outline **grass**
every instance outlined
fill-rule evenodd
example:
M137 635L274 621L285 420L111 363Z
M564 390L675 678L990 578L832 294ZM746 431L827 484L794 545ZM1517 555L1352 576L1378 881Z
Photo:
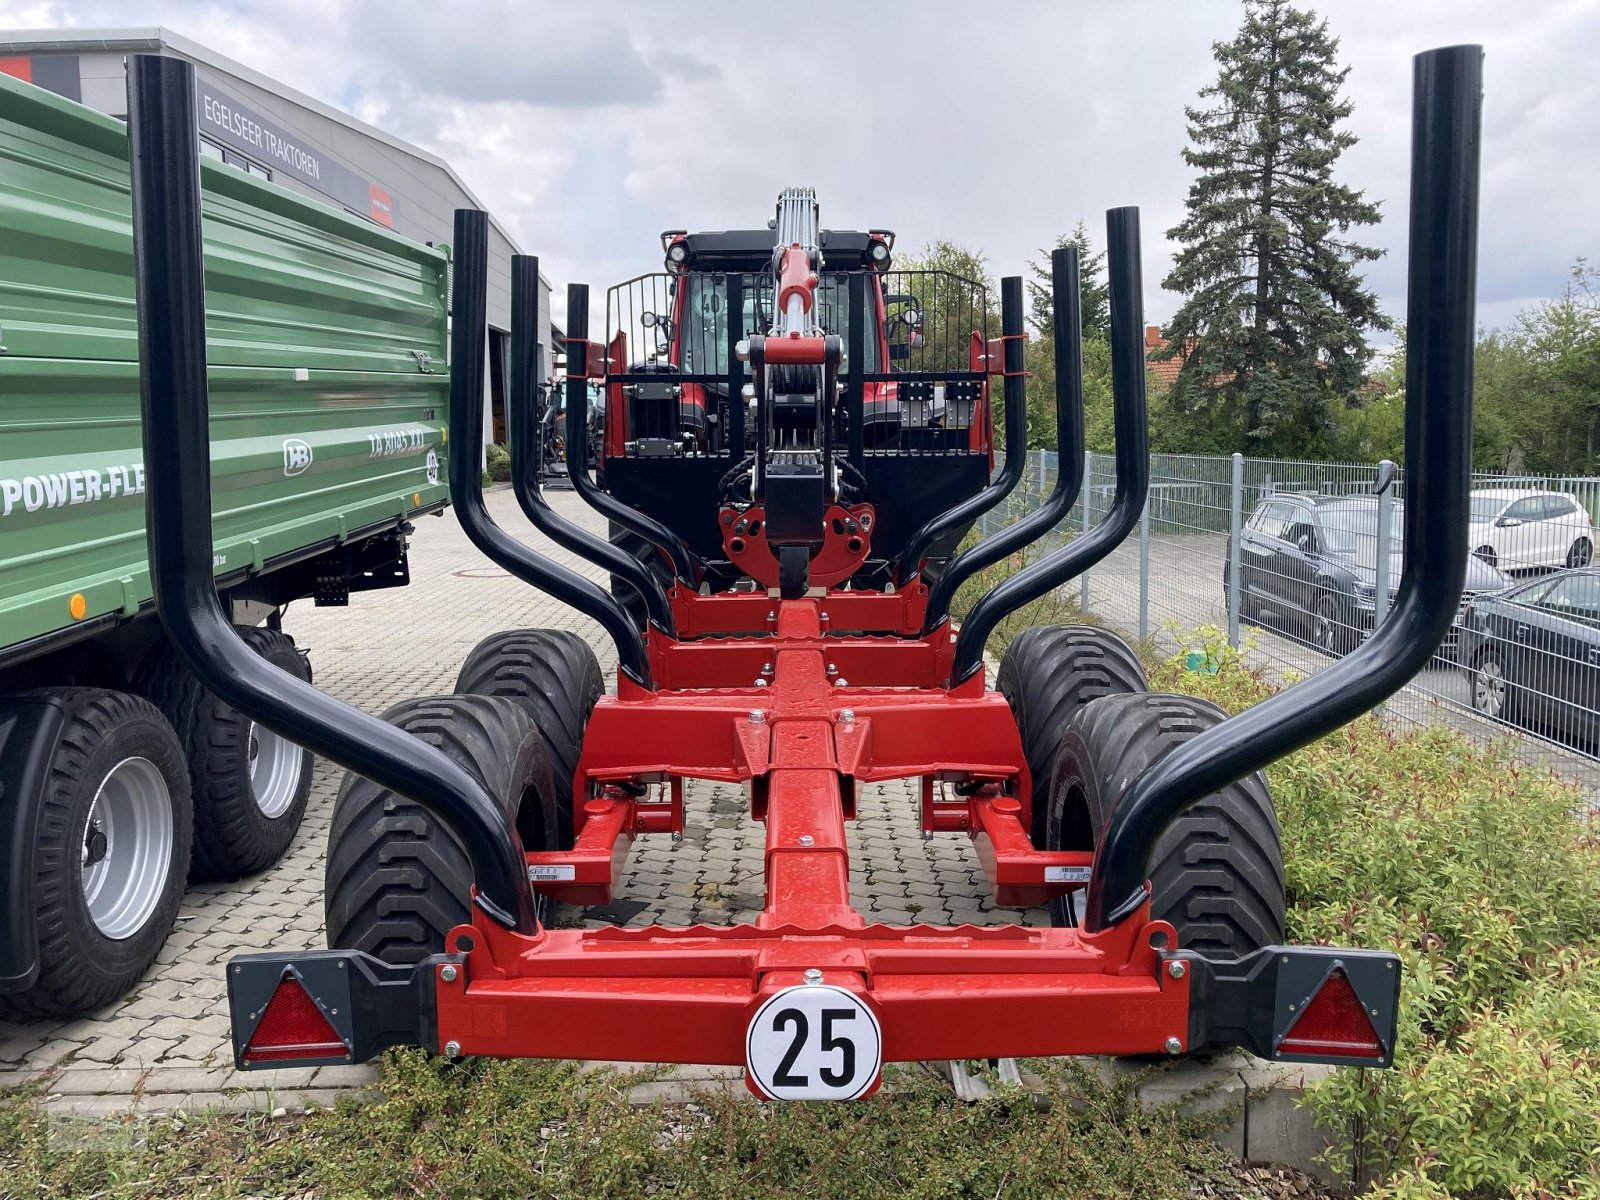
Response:
M1582 790L1514 760L1509 741L1484 747L1447 728L1398 728L1366 716L1267 768L1283 835L1290 940L1361 946L1397 952L1403 965L1399 1042L1393 1071L1340 1071L1310 1093L1309 1102L1326 1128L1360 1128L1359 1155L1389 1200L1444 1200L1448 1197L1600 1197L1600 830ZM1259 702L1275 689L1211 628L1193 638L1216 671L1195 674L1176 657L1151 672L1152 688L1202 695L1232 712Z
M1164 1198L1235 1195L1236 1171L1205 1137L1205 1121L1170 1111L1143 1111L1132 1096L1138 1074L1107 1081L1071 1063L1039 1064L1053 1103L1044 1112L1020 1089L968 1106L920 1068L893 1069L880 1096L852 1105L763 1105L712 1092L693 1104L632 1109L626 1091L638 1078L555 1063L471 1061L451 1066L413 1052L395 1053L385 1062L381 1099L274 1121L261 1116L203 1115L107 1127L44 1114L21 1093L0 1100L0 1194L37 1197L322 1196L630 1197L660 1195L739 1200L995 1197Z

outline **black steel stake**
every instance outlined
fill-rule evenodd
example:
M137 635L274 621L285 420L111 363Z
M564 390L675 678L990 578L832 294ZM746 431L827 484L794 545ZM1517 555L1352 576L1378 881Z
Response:
M923 631L926 635L948 619L950 606L962 582L1054 529L1067 515L1082 488L1084 465L1084 437L1080 275L1077 247L1065 247L1052 252L1053 328L1058 456L1056 482L1049 496L1033 511L1014 524L986 538L951 560L930 590Z
M1145 899L1150 854L1161 833L1193 803L1352 720L1398 690L1430 661L1456 616L1465 581L1471 460L1471 413L1481 105L1482 49L1471 45L1434 49L1415 57L1409 251L1404 568L1391 614L1364 645L1335 664L1191 739L1142 773L1115 802L1089 884L1083 926L1091 934L1119 922L1137 910Z
M1116 482L1112 504L1105 520L1091 531L1004 581L977 603L962 622L953 659L952 682L964 681L981 667L986 641L1003 617L1093 566L1118 546L1137 525L1147 497L1149 478L1148 428L1143 323L1139 209L1125 206L1107 212L1107 254L1114 417Z
M452 302L449 479L452 507L469 540L491 560L526 583L547 592L599 622L616 645L620 668L642 686L651 687L651 668L642 635L617 599L591 580L547 558L503 531L488 513L482 487L484 372L487 320L488 217L484 211L462 209L455 212L453 253L455 266Z
M1026 461L1026 394L1022 278L1013 276L1001 280L1001 298L1003 343L1005 452L1001 474L983 489L928 521L909 538L894 567L896 582L905 583L918 575L923 555L938 537L983 515L1008 497L1023 477Z
M539 269L537 256L515 255L512 259L511 357L507 411L513 490L525 515L535 527L560 545L630 584L644 601L649 619L670 636L676 636L671 604L657 577L638 559L557 513L545 498L541 488L543 461L538 404Z
M194 67L182 59L135 54L128 67L128 117L149 563L157 610L173 646L209 690L267 728L429 808L456 833L473 866L477 905L499 923L530 936L538 930L521 841L511 820L472 773L421 740L334 698L267 663L241 641L218 600L214 585L209 415L206 368L204 279Z
M671 562L677 578L693 586L699 582L698 565L684 541L660 522L603 491L589 477L588 453L584 427L587 405L587 376L589 369L587 345L589 290L585 284L568 284L567 466L574 488L585 501L611 521L634 533L666 554Z

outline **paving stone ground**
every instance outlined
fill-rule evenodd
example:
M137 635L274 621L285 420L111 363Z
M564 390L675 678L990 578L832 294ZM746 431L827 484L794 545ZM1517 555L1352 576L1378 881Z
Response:
M232 1066L223 971L230 956L249 951L321 947L323 862L331 810L343 771L319 759L305 821L288 855L273 869L240 882L191 886L167 943L142 983L111 1009L65 1023L0 1024L0 1087L49 1075L51 1107L85 1115L223 1106L264 1108L330 1101L341 1090L370 1082L370 1067L349 1067L237 1073ZM410 587L353 596L347 609L292 605L283 625L310 654L319 687L376 715L404 698L452 692L459 665L482 637L511 627L576 628L590 640L609 675L615 652L596 624L493 567L470 545L452 516L421 519L412 542ZM993 908L970 843L962 834L922 840L914 792L908 784L886 784L863 789L849 834L853 903L871 919L891 924L1048 923L1046 912ZM687 829L680 845L656 836L635 841L618 897L646 905L631 924L732 923L754 919L762 907L762 835L738 786L701 784L686 789ZM595 574L589 566L528 528L507 488L488 496L490 510L503 526L567 565ZM558 510L597 529L601 521L570 492L551 494ZM682 1081L726 1077L727 1071L687 1068L674 1073ZM582 911L565 910L559 920L581 923Z

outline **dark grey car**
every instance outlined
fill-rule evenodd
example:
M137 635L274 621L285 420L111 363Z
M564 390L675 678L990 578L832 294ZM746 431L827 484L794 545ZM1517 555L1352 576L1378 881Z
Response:
M1253 622L1271 620L1304 637L1328 654L1343 655L1355 647L1374 627L1379 552L1377 496L1330 496L1276 493L1261 500L1242 529L1238 543L1240 584L1239 611L1242 619ZM1462 601L1507 587L1511 581L1494 567L1470 558ZM1387 583L1391 600L1402 573L1403 506L1397 499L1391 505ZM1447 636L1443 651L1453 651L1458 625ZM1224 569L1224 588L1228 586L1229 568Z
M1563 571L1497 595L1478 599L1466 608L1460 659L1471 680L1473 707L1482 714L1527 728L1547 730L1569 740L1592 745L1600 731L1600 570Z

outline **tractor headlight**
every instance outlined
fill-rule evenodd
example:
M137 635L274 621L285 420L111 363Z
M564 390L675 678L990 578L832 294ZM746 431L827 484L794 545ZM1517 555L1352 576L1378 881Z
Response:
M687 248L684 242L680 240L672 243L668 248L666 254L666 262L668 270L675 273L681 269L687 258Z
M880 270L886 269L890 259L890 251L888 245L883 240L874 240L871 244L869 253L872 260Z

